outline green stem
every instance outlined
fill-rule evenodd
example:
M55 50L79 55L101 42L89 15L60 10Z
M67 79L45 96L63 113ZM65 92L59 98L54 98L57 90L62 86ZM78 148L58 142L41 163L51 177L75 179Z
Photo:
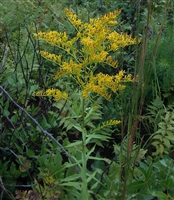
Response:
M89 199L89 195L87 183L87 176L86 178L87 166L86 168L87 164L86 148L86 131L84 125L84 121L85 113L84 114L85 109L84 101L85 101L83 98L82 103L82 125L83 129L82 136L82 163L81 173L82 183L82 198L83 200L87 200Z

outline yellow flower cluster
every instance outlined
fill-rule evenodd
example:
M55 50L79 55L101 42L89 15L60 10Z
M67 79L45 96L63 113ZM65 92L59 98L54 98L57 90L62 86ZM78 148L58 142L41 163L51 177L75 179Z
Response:
M94 53L91 57L90 55L88 62L91 63L104 63L102 62L106 61L106 57L108 53L109 52L103 51L100 52L95 54Z
M60 65L59 71L54 75L54 79L57 79L65 75L72 75L76 80L79 84L82 90L82 94L83 98L87 98L89 93L92 92L96 93L106 98L106 99L110 99L111 97L110 91L114 92L114 93L125 88L124 82L131 81L131 75L125 76L124 71L120 71L117 75L111 76L102 73L96 74L94 72L99 65L99 63L103 63L106 65L117 68L118 64L117 61L113 59L109 53L118 50L119 48L138 43L139 39L135 39L128 35L122 33L118 33L112 30L112 26L117 24L116 18L120 14L121 10L118 10L111 12L96 19L90 19L88 23L84 23L78 18L76 14L68 9L66 9L65 12L67 17L77 30L77 34L73 38L69 39L66 32L51 31L47 33L39 32L38 34L34 34L36 38L43 40L64 50L66 54L65 56L52 54L42 51L40 52L42 56ZM43 93L46 95L47 93Z
M45 92L41 91L35 92L34 95L37 96L49 96L53 97L55 101L57 101L61 99L67 99L68 97L67 93L63 92L59 91L61 90L55 89L47 89Z
M117 23L116 19L117 17L121 12L121 10L116 10L112 12L110 12L107 14L106 14L100 18L103 23L109 25L116 25Z
M82 93L83 98L87 98L89 93L92 92L96 93L104 97L109 100L110 100L111 96L111 92L108 90L110 90L115 93L119 90L123 90L125 87L125 85L123 85L123 82L127 82L131 81L131 75L124 76L124 71L120 70L119 73L113 76L109 76L108 74L104 74L100 73L95 76L91 75L89 79L89 82L85 85L83 90Z
M76 76L80 76L81 68L82 68L82 64L80 62L79 64L75 62L74 62L71 58L69 62L62 62L60 70L52 77L55 79L57 79L65 75L71 74L75 74Z
M78 20L76 14L72 12L68 9L65 9L65 11L66 15L74 26L78 26L82 24L82 22L79 18Z
M121 121L119 120L109 120L104 122L103 121L102 126L111 126L109 125L113 126L111 125L117 125L121 123Z
M118 62L115 60L113 60L112 56L108 56L105 61L106 63L107 64L112 67L115 68L119 67L118 66Z
M61 61L61 59L62 55L58 55L52 54L49 53L44 51L40 51L40 54L45 58L54 62L55 63L60 63Z
M39 32L38 34L34 34L35 37L41 40L44 40L51 44L51 45L56 46L61 46L65 43L67 42L68 38L66 32L62 32L64 33L60 32L60 33L56 31L51 31L47 33L43 32Z
M123 33L119 34L115 31L111 32L107 37L108 41L109 41L110 45L108 50L111 51L115 51L122 47L123 47L130 45L135 44L138 42L136 41L140 42L135 38L132 38L131 36L124 34Z

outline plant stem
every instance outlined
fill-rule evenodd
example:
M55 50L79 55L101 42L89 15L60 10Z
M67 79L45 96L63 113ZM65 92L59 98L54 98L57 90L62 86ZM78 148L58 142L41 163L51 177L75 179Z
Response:
M83 98L82 100L82 126L83 130L82 135L82 155L81 153L82 161L81 175L82 181L82 199L84 200L88 200L89 198L88 188L87 183L86 175L87 169L86 164L87 166L86 148L86 131L84 125L84 118L85 112L84 114L85 108L85 103Z

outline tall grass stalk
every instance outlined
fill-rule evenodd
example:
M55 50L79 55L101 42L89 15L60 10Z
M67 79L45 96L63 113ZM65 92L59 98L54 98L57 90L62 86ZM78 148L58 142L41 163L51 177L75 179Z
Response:
M152 66L155 74L154 81L155 82L154 89L156 92L156 96L160 92L158 80L154 63L155 63L157 56L158 48L162 33L166 20L167 13L169 5L169 1L167 0L166 1L163 14L163 20L160 26L159 31L156 36L156 40L153 47L151 58L147 60L147 55L146 57L148 51L150 38L149 39L150 33L150 28L152 25L153 15L155 14L152 6L154 1L150 0L148 2L147 10L148 12L145 26L143 30L141 44L137 45L135 65L134 76L135 78L138 74L138 85L135 81L132 88L132 99L130 104L131 108L127 111L123 110L124 114L121 116L127 116L127 119L122 120L122 137L128 133L129 137L129 140L127 148L127 163L122 170L126 170L124 178L124 185L122 191L122 200L125 200L127 192L126 187L130 178L130 171L129 171L131 152L133 145L134 141L138 141L139 145L142 141L140 141L136 136L137 132L141 129L141 124L140 119L143 113L143 106L144 106L148 88L151 81L150 73L152 73ZM137 23L136 25L138 34L141 28L140 14L140 1L137 1L137 11L136 15L137 17ZM126 132L125 127L128 127ZM125 108L125 105L121 106ZM123 124L125 122L128 124ZM123 166L120 167L123 168Z

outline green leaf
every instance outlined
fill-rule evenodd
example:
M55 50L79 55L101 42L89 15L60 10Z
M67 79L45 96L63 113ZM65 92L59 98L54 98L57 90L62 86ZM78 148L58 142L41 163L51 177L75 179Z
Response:
M11 117L11 121L14 123L16 123L18 119L18 114L17 113Z
M164 193L159 191L155 191L152 195L152 196L157 197L158 197L159 200L169 200L169 197Z
M97 160L108 162L108 159L106 158L102 158L91 156L89 156L88 159Z
M28 156L28 157L32 157L36 155L35 154L33 150L27 148L26 152Z
M96 169L92 174L91 173L87 179L87 183L88 183L93 179L95 178L97 171Z
M77 140L79 141L73 142L71 143L66 146L66 148L71 147L76 147L74 146L82 145L82 141Z
M80 174L75 174L64 178L62 181L64 182L68 182L76 180L76 182L78 178L79 179L80 178Z
M137 181L135 182L134 182L128 185L127 187L128 191L132 192L136 192L136 191L141 189L144 188L145 184L145 182L143 181Z
M12 162L10 166L10 173L12 176L12 177L17 179L20 175L21 174L20 170L19 170L16 168L16 164Z
M95 149L95 144L87 154L87 156L86 154L87 160L88 158Z
M15 143L16 144L14 144L18 151L18 154L23 154L23 147L22 147Z
M151 143L153 146L157 147L158 146L160 142L159 141L155 141Z
M155 139L159 139L161 142L163 140L163 136L159 134L157 135L156 135L152 138ZM161 132L160 131L160 133L161 133Z
M9 84L12 86L14 86L16 83L16 78L14 76L10 76L8 79Z
M163 154L164 150L164 146L161 144L159 144L159 153L162 154Z
M71 182L59 183L59 182L57 183L61 186L65 186L65 187L69 186L74 187L79 190L81 191L82 190L80 182ZM56 182L55 181L55 183L56 183Z
M89 112L87 114L84 119L84 123L86 124L90 121L90 117L93 111L93 108L90 108Z
M74 125L72 126L80 132L83 133L85 131L86 132L85 128L84 130L80 125Z
M168 131L167 134L167 136L165 136L166 138L173 141L174 139L174 133L173 133L170 131Z
M99 139L105 141L109 141L107 140L111 138L108 136L97 134L93 133L95 134L89 134L85 137L87 137L86 144L87 144L93 139Z
M54 156L54 162L57 167L60 168L62 167L62 157L60 153L56 153Z
M38 85L32 85L30 88L30 94L34 93L32 92L35 91L37 88L38 90Z
M147 181L151 178L152 174L152 169L153 167L151 163L148 167L148 169L146 175L146 181Z
M10 113L6 108L3 110L3 115L7 117L11 114Z
M171 146L171 145L169 140L165 138L163 139L163 143L169 150Z

